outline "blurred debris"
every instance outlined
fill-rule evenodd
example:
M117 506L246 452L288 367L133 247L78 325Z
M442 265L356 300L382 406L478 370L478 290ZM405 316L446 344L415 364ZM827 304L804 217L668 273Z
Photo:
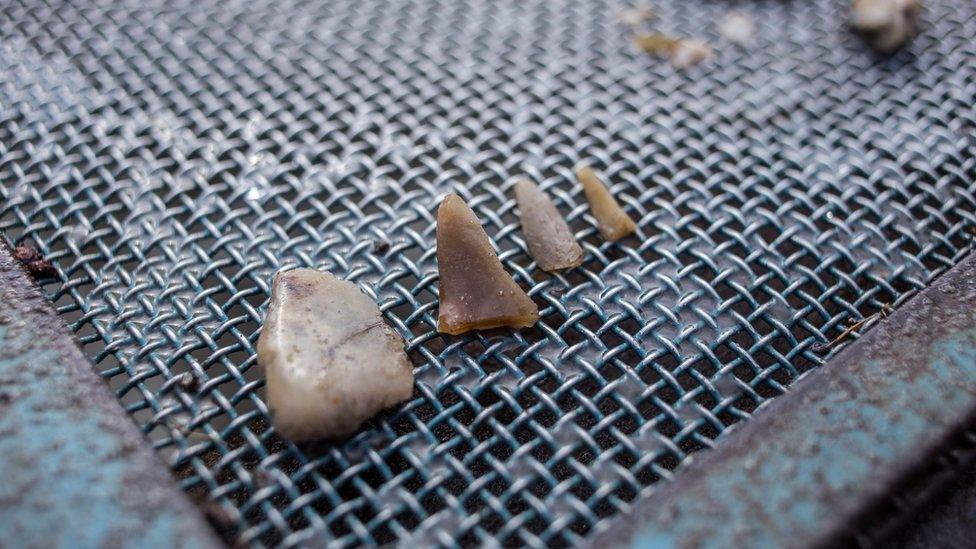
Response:
M619 15L619 18L621 22L630 27L636 27L647 21L653 19L656 15L653 9L647 5L637 6L622 9Z
M24 265L30 275L36 280L57 278L57 271L51 262L43 257L40 252L31 246L25 245L19 245L14 249L13 256L15 259Z
M703 41L695 39L680 39L670 57L671 64L678 69L687 69L696 65L713 57L713 50L709 44Z
M634 38L635 43L646 52L659 57L669 57L680 40L679 38L662 34L650 34L646 35L641 35Z
M384 254L390 249L391 245L390 241L384 238L377 238L372 241L372 252L376 254L380 255Z
M852 25L863 37L868 44L877 51L885 53L894 51L915 35L922 7L921 0L854 0L852 6Z
M26 245L19 245L14 249L13 256L17 261L25 264L29 262L42 259L42 255L33 247Z
M258 469L252 472L254 479L255 484L260 488L264 488L270 486L274 484L275 480L271 473L266 470L262 469Z
M680 38L662 34L649 34L635 37L635 43L645 51L658 57L668 58L674 67L680 69L686 69L705 61L713 56L713 51L710 45L702 40L686 38Z
M220 532L228 531L234 529L236 524L236 519L232 512L217 502L213 501L206 501L201 503L201 508L208 521Z
M725 39L734 44L741 46L745 46L750 42L755 31L755 23L747 16L743 12L731 11L718 23L718 31Z
M199 386L200 382L198 378L191 372L184 372L178 376L179 380L178 383L181 389L187 392L195 392Z

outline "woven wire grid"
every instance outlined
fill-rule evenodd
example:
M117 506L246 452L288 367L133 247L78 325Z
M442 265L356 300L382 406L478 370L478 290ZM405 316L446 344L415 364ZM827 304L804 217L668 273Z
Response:
M490 542L532 546L572 544L669 475L677 465L825 359L816 346L837 337L849 323L901 302L969 251L975 225L976 7L968 0L928 1L921 36L890 58L874 55L844 27L845 1L657 1L654 29L706 38L717 47L716 59L682 73L636 50L618 16L624 1L420 0L312 2L179 0L52 2L15 0L0 9L0 228L11 242L34 242L57 266L61 281L45 286L95 364L189 492L199 498L228 539L247 545L296 545L318 537L346 545L411 540L423 544L466 545ZM322 267L361 285L406 340L418 379L412 401L380 416L345 443L292 445L270 427L254 350L275 271L296 266ZM536 328L448 337L436 334L435 208L450 190L465 197L484 223L508 269L542 308ZM542 273L533 264L520 234L511 188L518 177L530 177L551 193L587 252L585 264L560 276ZM612 246L601 241L571 169L584 160L600 170L640 226L638 236ZM731 47L717 35L715 24L733 7L754 19L758 31L748 48Z

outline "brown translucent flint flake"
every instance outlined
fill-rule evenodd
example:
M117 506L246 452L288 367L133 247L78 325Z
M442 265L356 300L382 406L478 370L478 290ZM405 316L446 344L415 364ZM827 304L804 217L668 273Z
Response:
M551 272L575 267L581 264L583 259L583 251L575 239L567 224L550 199L534 184L526 180L522 180L515 184L515 194L518 204L521 223L529 252L542 270Z
M516 328L533 326L538 320L538 308L505 270L494 251L488 237L474 213L459 196L453 194L446 197L439 207L437 217L437 255L439 274L439 307L438 332L455 335L476 329L486 329L506 326Z
M583 186L586 197L590 205L590 209L597 221L599 231L606 240L612 242L635 232L637 227L635 223L620 206L596 174L591 168L584 166L577 169L577 176Z

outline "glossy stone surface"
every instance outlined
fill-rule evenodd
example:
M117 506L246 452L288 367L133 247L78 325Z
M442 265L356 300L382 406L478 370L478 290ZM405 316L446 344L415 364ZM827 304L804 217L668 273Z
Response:
M540 269L551 272L570 268L580 265L583 260L583 251L573 235L569 227L552 202L534 183L522 179L515 186L515 192L523 234L530 253Z
M535 325L539 316L537 306L504 269L476 215L459 196L453 194L446 197L438 208L437 223L437 258L439 273L439 308L438 331L449 334L460 334L471 330L504 327L520 328Z
M257 345L259 364L264 368L267 380L268 401L276 431L294 441L337 438L352 434L367 420L382 410L410 398L413 385L413 369L404 351L401 337L385 323L376 304L353 283L341 280L328 273L305 268L277 273L274 280L269 311Z
M608 241L615 241L635 232L637 228L636 224L622 208L597 175L591 168L584 166L577 169L577 176L582 185L591 210L598 223L598 228L602 236Z

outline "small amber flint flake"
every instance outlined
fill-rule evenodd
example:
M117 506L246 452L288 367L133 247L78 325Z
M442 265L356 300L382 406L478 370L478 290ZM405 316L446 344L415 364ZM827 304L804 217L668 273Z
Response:
M504 327L522 328L534 325L539 317L538 308L504 269L476 215L459 196L453 194L446 197L438 208L437 221L437 255L439 274L439 307L438 332L455 335L477 329Z
M613 242L635 232L637 227L635 223L620 206L596 174L591 168L584 166L577 169L577 176L581 183L593 214L597 221L599 231L607 241Z
M575 267L581 264L583 259L583 252L573 235L569 227L552 202L536 185L526 180L521 180L515 184L515 192L523 232L529 252L542 270L551 272Z

